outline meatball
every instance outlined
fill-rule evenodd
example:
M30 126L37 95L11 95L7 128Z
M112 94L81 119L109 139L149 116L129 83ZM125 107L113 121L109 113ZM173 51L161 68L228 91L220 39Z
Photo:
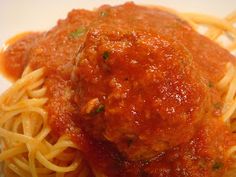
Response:
M129 160L136 160L149 159L173 147L189 141L193 136L200 120L206 112L207 98L207 91L206 87L201 80L201 74L196 69L192 61L192 55L184 45L176 41L165 38L154 31L138 28L117 28L111 25L102 25L95 28L91 27L87 34L86 40L77 57L76 62L76 68L74 74L77 80L77 87L76 102L79 108L79 122L84 130L97 140L112 142L122 154Z

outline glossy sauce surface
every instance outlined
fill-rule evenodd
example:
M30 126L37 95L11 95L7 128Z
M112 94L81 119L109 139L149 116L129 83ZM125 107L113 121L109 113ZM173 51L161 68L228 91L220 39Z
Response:
M67 19L58 21L57 26L47 32L40 34L29 34L8 47L2 58L5 71L14 78L18 78L26 65L30 64L32 68L46 67L45 83L49 100L46 108L49 114L49 123L55 136L66 134L70 135L77 144L87 161L96 170L110 177L126 176L153 177L178 177L221 176L231 166L231 161L226 158L226 150L235 143L235 137L230 131L228 127L219 120L220 108L213 105L222 103L220 92L215 87L218 80L224 75L226 62L232 62L236 58L213 42L200 35L185 22L174 15L156 8L148 8L129 3L116 7L104 6L95 11L75 10L69 13Z
M5 52L1 51L0 54L0 70L2 74L10 80L13 81L17 80L21 75L25 67L28 63L28 58L27 54L29 50L34 43L40 35L40 33L36 33L26 32L17 35L12 38L5 43L7 47L6 51ZM7 46L12 46L10 47Z

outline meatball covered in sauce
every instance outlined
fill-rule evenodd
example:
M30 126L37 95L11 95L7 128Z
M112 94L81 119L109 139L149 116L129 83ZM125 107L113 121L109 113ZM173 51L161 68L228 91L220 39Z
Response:
M126 27L125 30L109 24L89 29L84 45L76 59L76 75L78 84L76 101L80 109L80 116L79 120L82 126L89 134L97 139L110 141L115 144L119 151L125 155L128 159L137 160L150 158L168 149L188 141L192 138L199 121L202 118L205 111L204 107L207 102L207 95L205 87L202 83L199 74L192 63L191 53L184 46L177 42L167 39L152 31L143 30L137 27L137 29Z

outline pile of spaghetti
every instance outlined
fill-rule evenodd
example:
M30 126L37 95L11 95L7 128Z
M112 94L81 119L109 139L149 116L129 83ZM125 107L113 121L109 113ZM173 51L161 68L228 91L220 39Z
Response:
M219 64L219 60L204 63L205 58L192 59L190 62L200 61L201 74L213 80L200 81L193 76L193 81L186 78L182 84L178 86L185 92L186 100L172 107L177 117L175 123L168 123L169 128L178 131L173 141L174 134L164 135L160 141L152 142L156 135L152 132L153 124L150 131L153 136L150 141L145 139L144 131L148 129L145 123L145 129L139 134L131 128L127 131L128 124L120 123L114 115L129 115L121 111L131 111L133 116L136 109L130 110L121 106L126 105L124 93L119 90L127 82L141 85L141 80L135 81L129 78L137 78L127 71L127 75L119 86L119 80L110 77L117 78L117 73L125 77L123 69L110 71L117 59L123 61L123 68L128 67L122 59L131 56L153 56L145 53L152 53L149 43L154 46L160 46L167 55L172 52L167 46L171 35L156 43L150 37L162 39L160 31L156 33L143 30L149 30L149 25L156 22L149 18L140 25L138 17L142 20L151 14L162 20L159 25L165 26L163 31L169 28L179 31L175 40L184 38L195 48L201 48L198 42L192 41L182 31L197 31L206 37L201 37L202 42L212 40L218 44L211 50L220 56L225 54L229 58L236 59L233 55L236 50L236 13L234 12L223 19L201 14L191 13L180 13L164 8L152 8L137 6L131 3L115 7L103 6L95 11L73 10L65 20L59 20L57 26L48 32L40 33L27 33L14 40L2 53L2 66L6 74L15 80L12 86L0 96L0 139L1 145L0 160L4 177L64 177L107 176L111 177L122 176L158 177L162 175L167 176L223 176L232 177L236 175L236 61L224 60ZM183 51L192 52L185 44L177 45L173 43L174 49L177 57L182 58ZM186 124L177 118L182 115L182 103L185 107L192 106L192 111L183 115L192 119ZM135 54L123 45L124 40L127 45L136 48ZM110 98L115 99L123 99L122 104L117 105ZM94 66L93 61L101 59L105 63ZM159 114L149 113L154 116L162 116L161 108L166 106L156 109ZM96 83L96 74L101 74L102 82ZM110 94L110 89L115 87L118 94ZM153 83L156 76L146 74L143 78L152 77ZM146 95L150 94L138 89L139 95ZM140 97L132 96L133 102L138 102ZM129 19L131 23L137 23L134 28L129 26ZM183 71L188 77L188 65ZM165 92L175 93L179 90L166 90ZM96 70L97 67L104 69L104 73ZM209 76L208 70L217 72ZM206 49L206 56L213 57ZM166 132L165 125L159 129ZM143 51L139 50L140 45L144 45ZM123 121L133 121L126 119L117 117ZM196 124L193 130L186 126L191 126ZM128 35L118 36L125 31ZM159 123L151 118L152 124ZM149 111L148 107L138 107ZM209 66L215 62L217 67ZM145 82L141 88L149 84ZM117 120L112 125L111 120ZM179 123L183 128L178 129ZM113 46L112 50L106 46ZM133 65L137 61L132 59ZM212 106L207 107L209 101ZM174 66L179 64L177 60ZM190 104L187 99L191 98ZM157 51L159 57L161 52ZM137 111L138 115L143 113ZM147 105L152 104L147 101Z

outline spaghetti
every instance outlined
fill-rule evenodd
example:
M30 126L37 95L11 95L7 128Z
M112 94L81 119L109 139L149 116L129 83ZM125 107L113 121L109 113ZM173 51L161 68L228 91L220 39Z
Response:
M211 17L206 15L200 14L189 13L183 14L192 21L193 24L198 25L207 25L208 29L204 35L210 39L217 42L229 51L233 53L236 49L236 29L233 25L235 24L236 20L236 11L227 16L223 19L219 19L215 17ZM230 125L232 129L232 133L236 131L235 121L236 111L236 101L235 97L236 91L236 69L234 65L229 62L226 67L226 72L224 77L219 81L217 86L219 90L223 90L224 104L223 106L222 119L225 123ZM236 160L236 146L232 146L228 151L229 158ZM229 44L223 44L217 40L223 36L227 36L231 39ZM226 176L234 176L236 172L235 169L230 172L226 173Z
M31 176L35 177L39 176L62 177L66 172L70 176L76 175L74 171L80 172L77 175L82 177L87 175L87 169L83 166L82 158L75 145L71 140L66 137L61 137L58 139L53 138L50 134L50 128L47 122L47 113L43 107L47 101L45 94L47 89L43 87L44 79L44 70L43 68L33 71L30 70L30 68L26 68L22 76L22 78L15 82L14 85L1 95L1 120L0 124L1 124L0 132L2 140L2 151L0 155L0 160L4 162L3 169L5 176L17 176L26 177Z
M27 67L19 80L18 80L5 92L0 96L0 131L1 145L0 162L3 162L3 172L6 177L12 177L16 176L27 177L69 177L78 176L82 177L89 176L90 171L84 160L79 148L71 139L69 136L65 135L58 138L51 133L51 129L48 124L48 117L45 105L48 100L46 92L47 90L44 85L45 77L43 68L32 71L30 67ZM236 19L236 11L224 19L220 19L206 15L190 13L182 13L178 15L188 21L196 29L202 25L207 26L207 30L204 35L212 40L217 42L232 53L236 50L236 30L234 26ZM221 91L224 102L221 119L227 124L231 126L232 132L236 132L236 69L233 63L227 63L226 70L224 77L217 83L217 89ZM226 176L232 177L235 175L236 163L236 145L228 149L228 157L235 161L232 167L232 171L226 173ZM230 43L225 44L218 41L223 36L228 37ZM104 176L95 170L95 176Z

